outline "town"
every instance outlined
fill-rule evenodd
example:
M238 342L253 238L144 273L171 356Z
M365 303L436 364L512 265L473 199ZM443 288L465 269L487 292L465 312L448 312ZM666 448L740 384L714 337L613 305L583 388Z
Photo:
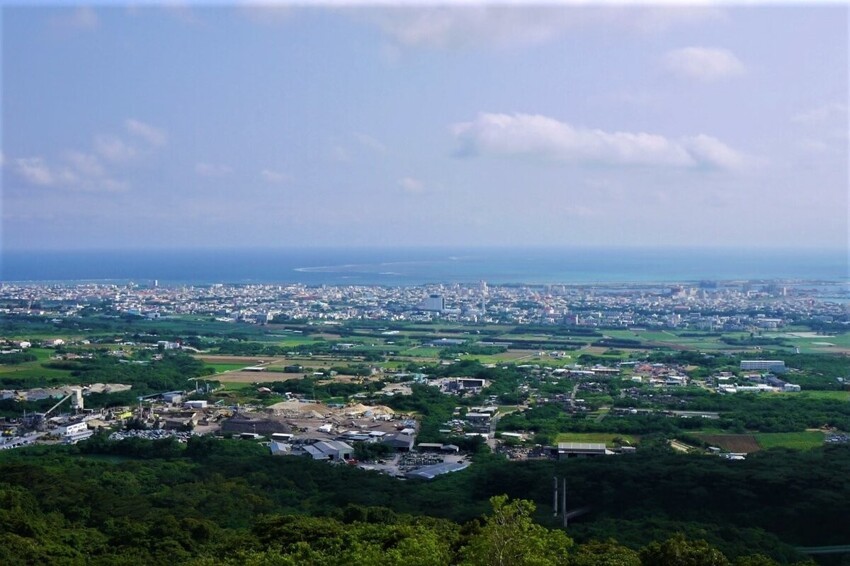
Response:
M38 443L76 443L104 430L111 439L173 437L184 443L194 434L264 443L271 454L344 462L398 477L428 478L465 469L482 447L513 460L562 458L628 454L659 437L676 451L714 453L735 460L772 445L812 445L848 442L850 377L845 367L850 319L846 287L822 282L742 282L655 285L549 286L452 285L409 287L258 285L169 286L104 283L0 286L0 304L7 322L0 360L0 402L5 407L1 448L8 449ZM752 411L798 395L801 407L843 400L843 405L801 409L798 416L779 425L770 418L754 419Z
M37 284L0 284L0 301L6 314L53 314L60 317L92 312L134 315L151 319L174 315L208 315L224 320L253 322L374 320L422 322L435 321L492 324L559 324L607 327L688 328L700 330L774 330L798 321L847 324L849 291L846 284L831 282L777 281L761 282L726 282L704 281L690 285L670 284L545 285L539 286L486 284L392 287L378 286L224 285L160 287L157 281L145 283Z

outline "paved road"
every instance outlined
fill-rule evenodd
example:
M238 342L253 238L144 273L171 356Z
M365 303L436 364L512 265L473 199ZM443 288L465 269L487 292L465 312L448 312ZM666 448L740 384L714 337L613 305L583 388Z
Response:
M803 554L815 555L830 554L850 553L850 545L835 545L833 546L807 547L796 547L797 551Z

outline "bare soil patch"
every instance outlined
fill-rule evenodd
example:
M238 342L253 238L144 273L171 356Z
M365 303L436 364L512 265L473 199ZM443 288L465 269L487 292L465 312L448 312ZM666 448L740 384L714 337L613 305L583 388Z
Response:
M247 371L230 371L213 375L211 378L221 382L242 383L258 383L279 382L302 378L304 374L296 373L270 372L268 371L263 372Z
M244 363L249 366L261 363L269 363L282 360L279 358L271 357L267 356L263 357L251 356L239 356L217 355L196 355L195 358L208 363L216 363L237 364Z
M753 435L747 434L734 434L732 435L700 435L701 439L711 444L729 452L738 453L750 453L759 451L761 448Z

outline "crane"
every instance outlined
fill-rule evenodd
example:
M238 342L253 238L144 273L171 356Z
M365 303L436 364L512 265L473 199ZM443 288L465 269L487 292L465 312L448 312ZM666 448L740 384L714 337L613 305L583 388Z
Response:
M39 429L43 428L44 423L49 415L61 405L69 399L74 398L72 405L75 409L80 410L83 408L82 389L78 388L72 388L70 393L64 397L44 413L32 413L28 418L28 424L30 428Z

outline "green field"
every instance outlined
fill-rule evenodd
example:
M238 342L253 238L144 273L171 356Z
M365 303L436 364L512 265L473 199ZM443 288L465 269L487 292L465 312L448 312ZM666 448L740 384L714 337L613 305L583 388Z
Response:
M579 443L604 443L610 447L614 446L614 439L620 439L631 445L636 445L639 441L640 437L635 435L610 433L598 432L600 433L568 433L559 433L557 437L557 442L564 443L568 442Z
M67 381L71 376L71 370L47 368L41 364L50 362L50 357L55 353L53 349L32 348L26 351L36 356L37 360L14 365L0 365L0 378L33 379L42 377L52 382Z
M850 401L850 391L829 391L809 390L798 393L781 394L781 395L794 396L798 398L825 399L832 399L840 401Z
M760 447L766 449L781 447L804 450L814 448L823 445L824 439L824 433L817 431L804 431L806 432L782 433L757 433L754 435Z

